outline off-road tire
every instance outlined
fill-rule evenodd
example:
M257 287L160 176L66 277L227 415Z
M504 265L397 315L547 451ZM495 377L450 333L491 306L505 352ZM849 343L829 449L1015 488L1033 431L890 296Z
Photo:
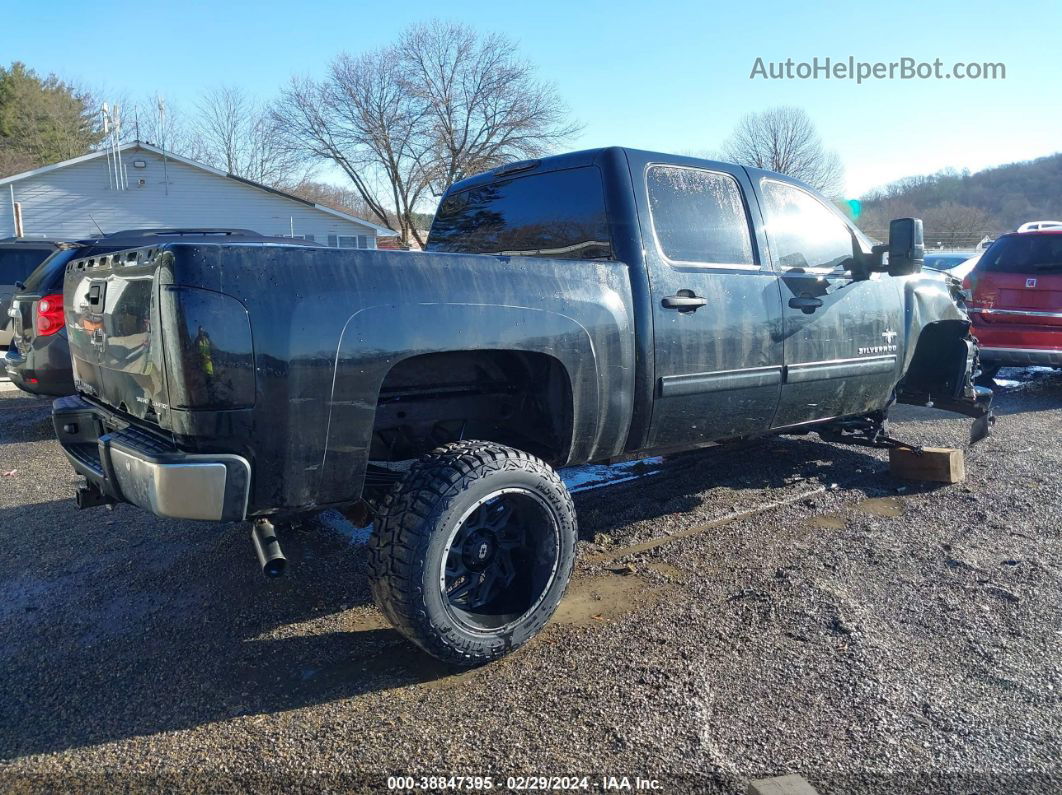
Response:
M577 527L574 505L565 485L549 465L528 453L495 443L471 440L446 444L419 458L385 498L369 547L371 589L375 602L396 629L429 654L448 663L470 667L493 661L523 645L544 626L558 605L570 579L574 562ZM520 488L534 493L551 513L559 531L555 574L538 603L516 623L496 630L473 630L452 616L438 578L446 543L461 517L479 500L499 488Z

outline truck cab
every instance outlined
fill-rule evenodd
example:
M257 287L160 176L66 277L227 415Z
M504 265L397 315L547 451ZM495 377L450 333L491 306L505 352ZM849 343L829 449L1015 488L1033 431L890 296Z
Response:
M630 268L638 355L632 420L626 450L666 448L792 429L875 411L888 404L914 357L921 328L909 305L931 302L952 324L936 345L927 345L914 390L917 403L931 393L947 402L956 396L955 368L967 364L969 320L957 308L946 280L874 262L874 246L833 204L800 181L768 171L692 158L613 148L514 164L454 185L443 199L429 235L428 251L619 260ZM948 383L924 383L929 361L950 358Z

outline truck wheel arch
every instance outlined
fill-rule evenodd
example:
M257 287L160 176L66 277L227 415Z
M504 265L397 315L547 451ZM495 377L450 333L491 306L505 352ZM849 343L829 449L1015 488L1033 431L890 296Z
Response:
M348 318L337 349L318 499L321 504L347 502L358 498L378 428L376 415L385 386L400 385L419 365L442 362L438 357L462 357L466 364L479 361L539 363L554 373L563 373L567 394L567 441L557 465L592 456L606 417L605 405L610 398L602 388L600 367L591 336L577 321L562 314L528 307L433 303L370 306Z
M539 456L553 463L566 463L571 452L574 406L570 374L561 361L550 354L510 349L483 349L431 352L402 358L389 369L380 389L369 454L372 460L410 460L442 444L467 438L505 443ZM419 412L422 427L427 421L438 426L438 437L425 427L411 445L398 429L403 427L408 437Z
M908 347L906 366L898 390L901 402L923 402L934 395L937 399L959 397L970 386L967 382L967 358L970 354L969 321L955 318L936 321L918 329L918 335ZM913 401L903 400L912 397Z

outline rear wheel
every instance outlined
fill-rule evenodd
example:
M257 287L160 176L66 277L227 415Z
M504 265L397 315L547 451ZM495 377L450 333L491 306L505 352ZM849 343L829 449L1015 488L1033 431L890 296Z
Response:
M401 633L439 660L468 666L486 663L516 649L541 629L555 610L571 576L577 531L572 498L554 470L534 456L499 444L471 441L448 444L419 459L386 498L371 544L372 587L375 601Z

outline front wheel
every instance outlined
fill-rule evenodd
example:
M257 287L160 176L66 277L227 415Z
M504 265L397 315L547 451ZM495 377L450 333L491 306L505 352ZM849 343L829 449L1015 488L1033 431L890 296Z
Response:
M574 561L577 528L573 499L555 471L540 459L518 450L491 442L468 441L448 444L420 458L386 498L370 545L372 590L377 605L400 632L430 654L449 663L471 666L488 662L515 650L540 630L554 612L569 582Z

